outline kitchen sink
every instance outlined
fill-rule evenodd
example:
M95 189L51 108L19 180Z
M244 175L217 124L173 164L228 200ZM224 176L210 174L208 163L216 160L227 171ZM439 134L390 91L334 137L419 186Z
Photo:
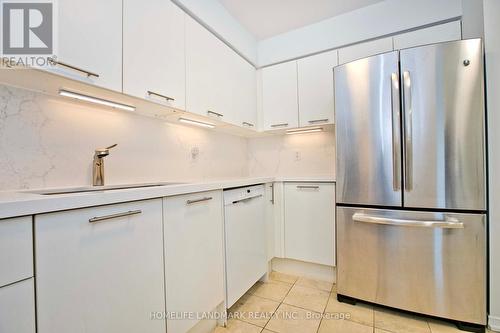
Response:
M91 192L99 192L129 189L143 188L165 186L174 185L178 185L183 183L175 182L162 182L160 183L134 184L120 185L98 186L94 186L71 188L54 189L46 190L42 190L28 191L28 193L43 195L56 195L73 194Z

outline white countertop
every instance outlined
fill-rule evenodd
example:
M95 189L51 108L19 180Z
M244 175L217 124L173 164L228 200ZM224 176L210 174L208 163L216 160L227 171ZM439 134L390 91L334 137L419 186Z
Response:
M285 182L289 181L312 182L335 182L334 178L330 176L313 176L311 177L267 177L237 178L207 181L205 182L182 182L179 184L145 187L74 193L45 195L34 193L36 191L49 191L53 189L6 191L0 193L0 219L12 217L24 216L57 211L133 201L214 190L218 190L272 182L276 181ZM67 188L70 190L75 188ZM139 186L142 184L135 184Z

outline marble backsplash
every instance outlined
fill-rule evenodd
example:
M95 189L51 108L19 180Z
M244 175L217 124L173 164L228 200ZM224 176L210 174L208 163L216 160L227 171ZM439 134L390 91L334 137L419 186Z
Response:
M186 180L205 180L234 177L257 176L300 176L333 174L335 152L333 132L290 136L277 136L253 139L248 139L198 128L168 123L122 111L116 111L87 105L60 98L0 84L0 190L91 185L92 159L95 148L118 144L105 161L107 184Z
M265 176L269 175L291 177L316 176L324 176L326 175L334 177L335 173L335 134L334 130L324 132L290 135L273 136L251 139L248 144L248 160L249 174L253 176Z

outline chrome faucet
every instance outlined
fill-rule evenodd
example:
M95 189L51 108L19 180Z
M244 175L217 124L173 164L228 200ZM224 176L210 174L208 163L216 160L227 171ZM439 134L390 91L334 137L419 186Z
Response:
M95 150L95 152L93 162L93 186L104 186L104 162L103 158L109 155L109 149L113 148L117 146L117 144L114 144L110 146L105 148L99 148Z

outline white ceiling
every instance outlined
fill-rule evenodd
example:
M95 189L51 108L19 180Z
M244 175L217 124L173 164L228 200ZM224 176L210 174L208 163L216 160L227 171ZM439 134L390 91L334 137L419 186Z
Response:
M383 1L384 0L219 0L222 5L251 33L259 40L265 39L273 36L335 16Z

